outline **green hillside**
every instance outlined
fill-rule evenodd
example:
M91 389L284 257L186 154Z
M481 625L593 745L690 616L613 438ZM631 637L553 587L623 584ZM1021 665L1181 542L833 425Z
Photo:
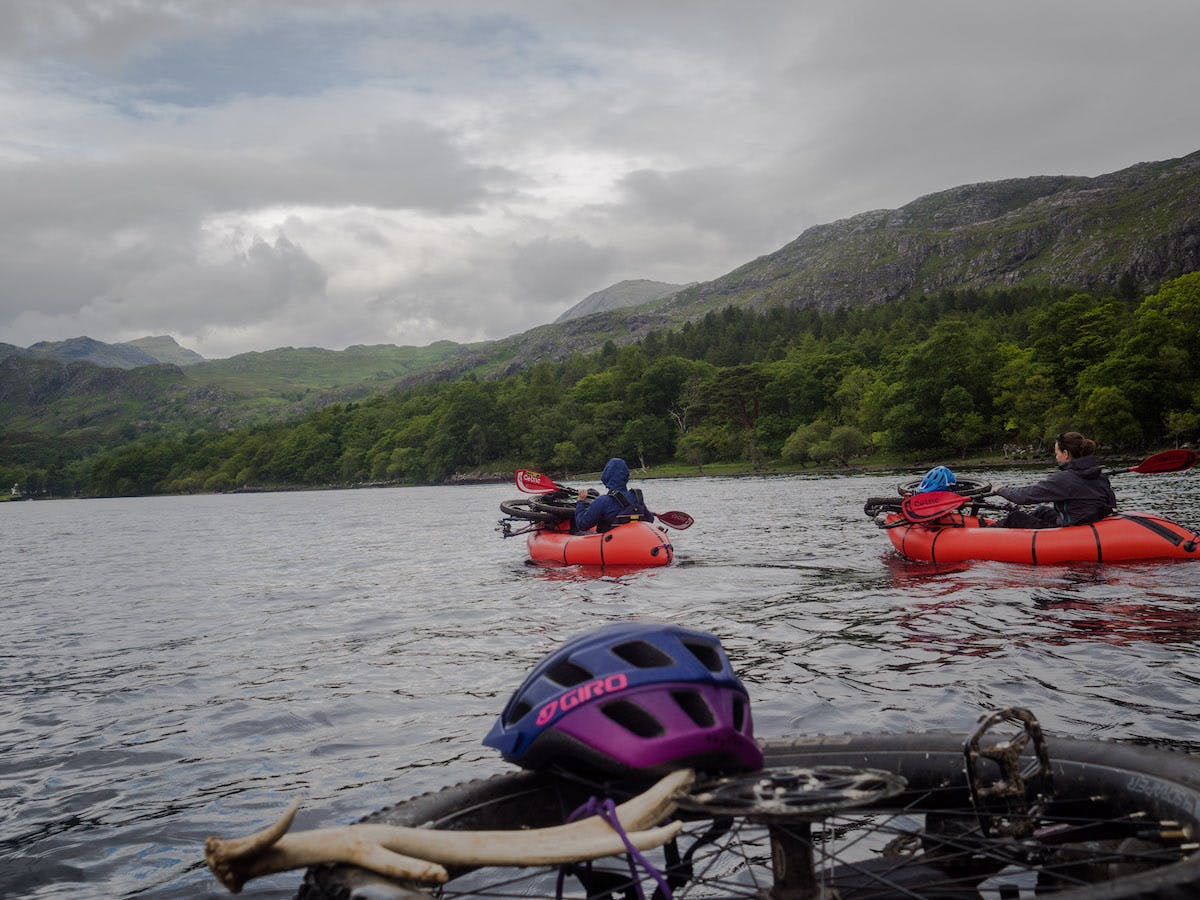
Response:
M348 400L370 396L391 389L400 383L407 383L462 349L462 345L442 341L423 347L384 345L352 346L340 351L317 348L281 348L268 351L246 353L225 359L207 361L190 366L185 371L187 378L197 386L222 391L238 398L238 402L274 418L290 416L336 400Z
M385 345L335 351L316 348L286 348L181 366L158 364L130 368L87 361L61 361L52 355L65 347L86 354L90 360L127 360L127 356L107 352L110 346L86 338L44 346L42 354L19 349L0 360L0 464L74 458L107 447L155 435L173 435L199 429L227 430L234 427L299 418L328 404L381 394L460 348L445 341L422 348Z
M1109 458L1200 438L1200 271L1167 282L1146 298L1040 287L944 292L831 312L781 307L762 310L727 307L681 327L650 333L637 345L571 356L559 363L541 361L505 377L434 382L356 403L333 404L291 423L141 439L58 467L0 466L0 476L51 494L112 495L392 483L436 483L530 467L565 474L597 471L609 455L621 455L637 466L687 467L734 464L764 472L809 465L844 466L855 460L959 460L970 454L1044 459L1056 433L1075 427L1096 438Z
M1174 319L1156 325L1153 310L1134 322L1136 302L1200 267L1200 152L1175 160L1147 163L1095 178L1051 175L964 186L922 197L896 210L880 210L809 229L792 242L711 282L696 284L655 301L547 324L504 339L469 345L442 342L425 347L284 348L189 365L106 368L62 360L84 356L126 366L147 348L122 345L118 354L87 338L26 349L0 345L0 467L37 467L51 458L62 464L135 441L293 421L344 405L410 397L392 414L405 418L397 433L424 428L424 436L391 449L408 461L362 466L350 459L337 467L337 479L390 478L438 480L466 465L466 458L423 443L440 428L430 420L444 384L465 378L506 383L553 363L556 392L603 373L629 345L639 344L650 366L664 353L718 367L767 365L843 328L848 317L867 316L851 347L832 345L812 365L847 376L856 365L865 381L895 374L908 339L931 333L930 309L973 316L965 335L978 350L970 365L1000 367L934 403L948 402L962 419L956 439L949 441L941 426L908 422L909 441L894 422L904 404L855 421L870 446L916 451L940 446L992 446L1018 434L1026 442L1045 425L1047 412L1015 411L1002 423L991 390L1009 397L1018 388L995 381L1006 371L1053 379L1058 419L1072 410L1105 425L1097 410L1108 409L1123 444L1178 438L1187 433L1193 406L1178 385L1194 383L1190 363L1174 358L1149 363ZM788 406L766 437L713 438L718 456L778 444L784 431L843 416L843 412ZM546 424L534 446L486 428L470 438L480 461L512 446L545 463L553 428ZM705 432L674 425L681 433L662 437L678 411L637 409L635 417L655 416L656 447L684 457ZM1088 302L1064 307L1063 315L1088 333L1071 335L1052 319L1040 323L1053 340L1024 331L1037 304L1057 304L1076 294ZM792 331L775 333L773 347L748 349L745 335L767 327L777 312ZM673 342L716 333L716 323L737 312L717 345L680 352ZM563 412L556 440L599 446L609 430L597 424L593 437L570 438L576 419ZM260 474L287 484L334 470L286 465ZM1200 328L1188 305L1173 302L1192 330L1170 346L1188 358ZM992 320L963 299L976 298L983 310L1020 305L1024 318ZM907 318L910 300L923 310L915 327ZM244 466L212 483L221 484L255 467ZM556 394L535 402L563 410ZM1055 368L1056 354L1074 360L1074 367ZM488 417L494 397L470 415ZM822 392L839 390L837 379L822 382ZM628 408L612 406L612 416L635 414ZM742 387L752 394L761 372ZM451 444L469 439L453 430Z

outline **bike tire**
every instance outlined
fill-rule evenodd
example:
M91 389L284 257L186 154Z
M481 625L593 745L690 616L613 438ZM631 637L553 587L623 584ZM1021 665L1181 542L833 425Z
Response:
M505 515L511 518L539 522L549 523L561 521L562 517L555 513L535 508L532 500L522 498L522 499L500 502L500 509Z
M881 512L899 512L902 507L902 497L868 497L864 503L864 513L869 517L874 517Z
M535 510L554 515L560 520L565 520L574 515L577 501L575 496L547 495L531 499L532 506Z
M950 898L1049 895L1061 900L1127 900L1131 898L1178 900L1200 896L1200 757L1145 747L1089 740L1047 739L1056 798L1043 817L1048 823L1042 838L989 841L969 830L974 819L963 759L963 737L952 734L826 736L764 743L766 766L849 766L894 772L908 780L904 791L874 806L851 809L812 825L820 852L837 864L829 875L844 900L867 897ZM381 810L362 821L453 829L540 827L560 823L590 795L586 786L553 775L524 772L454 785ZM402 884L348 865L324 865L308 869L297 900L406 900L431 896L428 888ZM434 890L434 896L477 896L471 882L492 874L510 887L506 896L554 896L555 869L531 871L532 887L512 886L523 870L452 871L450 883ZM737 846L749 849L744 873L770 878L771 860L763 825L737 819ZM764 884L703 883L694 875L674 896L701 896L753 896ZM1063 828L1076 828L1080 837L1128 828L1132 820L1148 827L1147 835L1113 840L1059 841ZM907 859L882 855L878 843L891 836L888 846L918 839L921 855ZM1154 822L1173 822L1187 840L1152 835ZM855 853L869 847L874 859L840 861L838 841ZM715 821L684 814L688 828L712 826ZM1141 870L1133 869L1158 853L1163 864ZM629 873L623 856L615 861L611 871ZM896 879L894 889L879 889L879 879ZM1002 866L980 883L978 872ZM1015 852L1029 859L1023 865L1010 859ZM704 861L712 872L722 858ZM731 848L712 848L734 858Z
M970 497L979 497L986 496L992 492L992 486L990 482L959 478L954 485L948 485L944 490ZM923 479L918 478L899 483L897 487L898 493L903 497L910 496L916 492Z

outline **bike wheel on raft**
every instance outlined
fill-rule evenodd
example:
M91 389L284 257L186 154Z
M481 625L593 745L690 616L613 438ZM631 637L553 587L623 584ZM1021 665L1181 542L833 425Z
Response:
M552 514L563 520L571 518L575 514L577 495L568 494L557 492L553 494L538 496L531 499L532 507L536 510Z
M946 486L944 490L970 497L983 497L991 493L992 487L991 482L960 478L954 484ZM922 482L923 478L916 478L897 484L897 491L902 498L915 494Z
M538 508L532 500L526 499L519 499L515 500L500 502L500 511L510 518L546 523L554 523L562 520L562 516L552 511Z
M853 769L892 773L903 778L902 788L837 812L807 815L796 821L680 810L685 832L664 848L646 854L678 897L763 897L791 861L807 858L818 878L815 892L793 890L789 896L837 896L842 900L985 898L992 900L1049 895L1064 900L1136 898L1192 898L1200 894L1200 758L1181 753L1099 741L1045 738L1051 799L1040 793L1023 813L1009 805L973 806L974 776L968 777L962 735L936 734L830 736L766 743L763 774ZM585 785L553 775L522 772L448 787L372 814L362 821L451 829L502 829L560 824L594 792ZM558 867L456 869L446 886L404 885L348 865L309 868L297 897L301 900L473 896L555 897ZM626 855L568 867L563 896L632 897L633 883ZM654 896L657 882L639 870L638 877L646 897ZM1029 770L1040 759L1028 747L1017 761Z

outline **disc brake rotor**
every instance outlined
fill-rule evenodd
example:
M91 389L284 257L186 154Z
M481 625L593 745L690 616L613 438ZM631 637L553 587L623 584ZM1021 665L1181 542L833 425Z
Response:
M715 816L737 816L766 821L782 821L820 817L839 810L868 805L899 793L907 786L904 777L887 771L839 766L819 766L811 768L775 767L744 775L727 777L699 785L691 794L678 800L679 808Z

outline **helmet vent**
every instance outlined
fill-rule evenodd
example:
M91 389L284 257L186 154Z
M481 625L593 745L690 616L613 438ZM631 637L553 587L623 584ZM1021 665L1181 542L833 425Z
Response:
M615 723L621 726L638 737L647 738L656 737L664 733L664 729L656 719L640 707L627 701L616 701L600 707L603 714Z
M519 721L533 708L528 702L523 700L513 705L505 718L505 725L511 725Z
M564 687L571 687L592 679L594 674L567 660L562 660L557 663L544 674L552 681Z
M734 728L739 732L744 730L746 719L746 705L744 699L740 697L734 697L732 707L732 715Z
M691 691L672 692L671 696L679 706L698 727L711 727L715 721L715 717L710 707L698 693Z
M716 647L706 643L684 641L684 644L707 670L714 672L722 672L724 668L722 656Z
M650 644L642 641L631 641L613 647L612 652L631 665L641 668L652 668L665 667L670 665L674 662L667 654Z

